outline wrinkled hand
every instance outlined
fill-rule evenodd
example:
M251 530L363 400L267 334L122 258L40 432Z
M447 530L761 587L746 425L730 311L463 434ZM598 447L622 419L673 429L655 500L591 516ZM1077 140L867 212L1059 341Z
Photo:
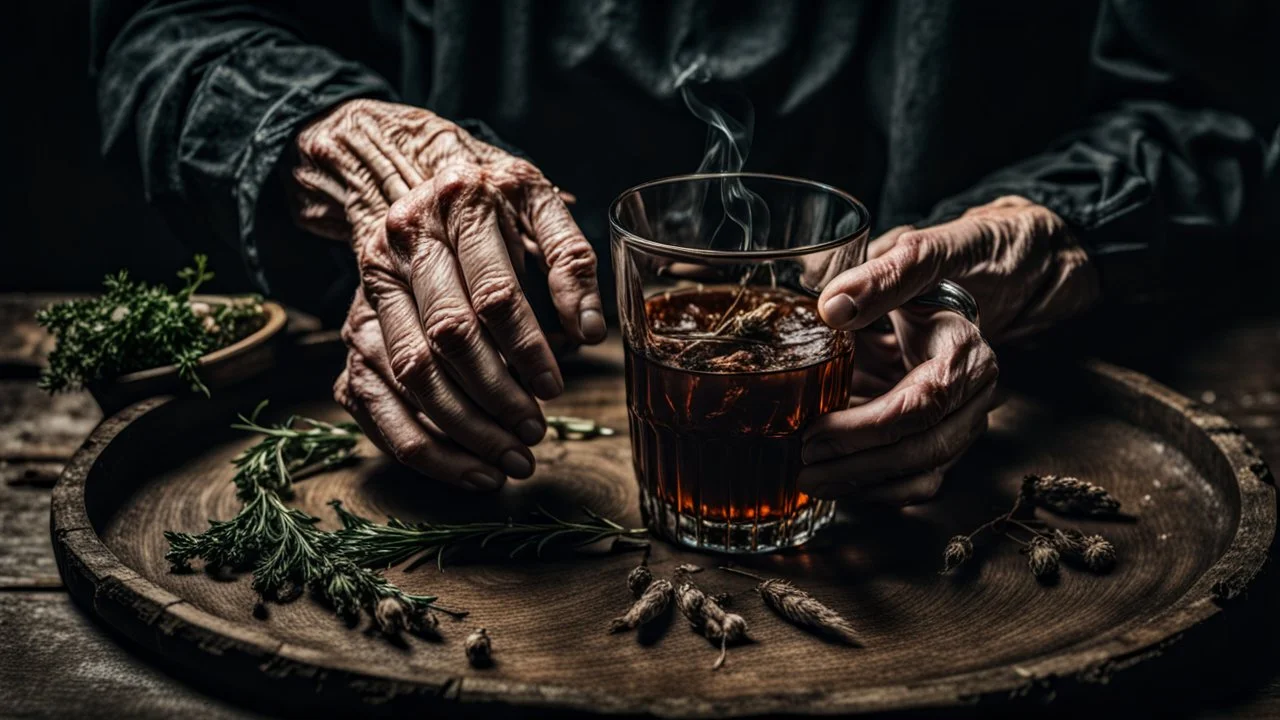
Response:
M334 392L374 441L399 460L433 478L480 489L495 489L507 478L531 475L535 461L527 447L540 441L547 426L535 397L549 399L563 392L563 382L556 360L519 283L529 255L546 266L548 285L564 331L573 342L599 342L605 334L594 256L556 188L531 164L475 139L454 124L420 108L366 100L349 101L306 127L297 140L300 161L292 174L297 222L322 236L351 241L360 270L362 289L351 308L343 334L349 350L348 365Z
M819 300L823 320L834 327L856 330L854 399L849 409L823 416L806 431L803 456L806 466L799 479L802 490L819 497L843 496L868 501L904 504L928 500L940 489L942 475L985 430L998 374L996 357L984 337L1005 340L1024 337L1084 311L1099 297L1097 276L1085 253L1056 214L1021 197L1005 197L969 211L955 221L929 228L896 227L871 243L868 262L831 280ZM954 313L903 304L944 278L960 283L979 300L982 331ZM887 314L893 324L892 335L865 328Z

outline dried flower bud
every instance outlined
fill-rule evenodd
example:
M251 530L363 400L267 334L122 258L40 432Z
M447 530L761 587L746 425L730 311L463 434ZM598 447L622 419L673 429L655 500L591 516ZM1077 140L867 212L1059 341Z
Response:
M624 615L614 619L611 624L608 632L615 633L633 629L661 615L671 603L674 592L673 587L669 580L659 579L650 584L641 596L633 604Z
M1050 582L1058 576L1060 555L1047 538L1037 535L1031 539L1026 550L1028 557L1028 564L1035 578L1042 582Z
M391 636L397 635L406 628L408 624L405 604L400 600L394 597L383 597L376 603L374 611L374 619L379 629L384 635Z
M796 625L809 628L851 645L858 645L853 629L849 622L836 612L784 580L770 579L758 584L757 589L766 605L783 618Z
M653 576L647 565L642 563L634 568L629 574L627 578L627 585L634 598L639 598L650 585L653 581Z
M701 572L703 568L695 564L689 563L684 563L676 567L675 573L692 574Z
M1061 515L1105 516L1117 514L1121 504L1101 486L1074 478L1049 475L1043 476L1029 475L1024 478L1022 489L1022 496L1039 506Z
M705 594L691 583L683 582L675 590L675 596L676 607L689 622L693 629L700 632L704 629L706 618L703 612L703 607L707 600Z
M464 642L464 650L469 663L474 667L485 667L491 664L491 640L485 628L481 627L468 635Z
M958 535L951 538L944 551L944 573L951 570L972 558L974 550L970 537L963 535Z
M1047 538L1052 546L1059 552L1062 557L1070 559L1080 559L1084 548L1084 534L1078 530L1072 528L1064 529L1055 528L1048 532Z
M418 611L409 613L408 622L408 628L417 633L433 635L438 634L439 620L435 614L428 609L425 608Z
M1106 573L1112 569L1116 561L1116 552L1113 544L1099 535L1092 535L1084 538L1082 556L1085 566L1091 571L1097 573Z

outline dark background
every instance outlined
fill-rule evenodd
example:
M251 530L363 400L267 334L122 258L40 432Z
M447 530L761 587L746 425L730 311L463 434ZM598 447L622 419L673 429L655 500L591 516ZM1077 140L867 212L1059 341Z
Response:
M103 274L127 267L134 276L148 281L173 283L173 273L189 261L193 250L171 235L159 215L148 208L135 180L110 170L99 156L95 90L89 75L89 1L23 2L6 7L6 21L0 23L0 51L3 55L3 81L7 86L0 122L4 140L0 152L7 177L4 183L0 265L0 291L90 291L99 288ZM1246 304L1276 306L1275 286L1280 269L1280 170L1276 170L1278 148L1273 148L1269 219L1235 247L1205 247L1206 253L1229 253L1239 271L1192 290L1195 305L1213 314ZM226 292L253 290L242 270L233 263L219 262L215 268L218 277L207 289Z

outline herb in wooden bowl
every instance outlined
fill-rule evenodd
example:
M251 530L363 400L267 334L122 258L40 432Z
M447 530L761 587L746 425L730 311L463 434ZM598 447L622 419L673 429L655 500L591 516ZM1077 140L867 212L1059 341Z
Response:
M184 284L176 293L165 287L131 280L126 270L105 278L103 295L59 303L37 313L37 319L57 340L39 385L50 392L89 388L104 406L125 404L140 395L172 390L162 376L173 375L174 383L208 395L210 389L200 371L214 353L247 343L252 335L260 343L284 327L283 309L256 296L237 297L197 296L193 293L213 277L204 255L195 255L194 266L185 268L177 274ZM131 379L139 392L121 392L119 387Z

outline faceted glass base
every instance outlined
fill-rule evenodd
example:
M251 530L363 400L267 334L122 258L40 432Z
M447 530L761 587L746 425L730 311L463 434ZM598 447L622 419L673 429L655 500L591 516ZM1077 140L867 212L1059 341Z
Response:
M640 505L647 527L659 537L695 549L734 554L755 554L771 552L800 545L811 539L815 533L830 522L835 514L835 501L812 499L790 519L760 522L746 520L739 522L724 522L707 520L688 513L681 513L675 505L662 500L640 487Z

